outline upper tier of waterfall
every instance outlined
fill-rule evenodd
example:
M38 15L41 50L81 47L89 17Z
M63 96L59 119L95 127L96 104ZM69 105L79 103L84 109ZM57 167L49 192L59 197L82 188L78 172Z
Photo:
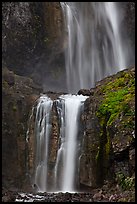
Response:
M126 68L129 59L131 55L131 51L130 46L127 39L123 35L124 31L123 25L121 28L121 17L119 8L119 4L115 2L61 2L61 4L64 16L65 30L67 37L67 46L65 54L66 69L66 73L68 90L71 93L76 93L80 89L88 89L94 86L96 81L100 80L105 77L113 74L117 72Z

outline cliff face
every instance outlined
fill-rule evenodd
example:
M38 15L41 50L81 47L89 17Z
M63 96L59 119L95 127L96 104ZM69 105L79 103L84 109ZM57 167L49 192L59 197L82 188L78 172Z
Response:
M60 89L65 89L66 84L65 81L64 54L63 25L63 20L61 8L59 2L3 2L2 7L2 14L3 18L2 23L2 44L3 62L9 69L14 71L17 74L24 76L28 76L32 78L36 83L43 85L44 90L55 90L63 91ZM63 88L61 85L62 81L64 84Z
M87 186L93 187L98 186L103 184L105 180L112 180L116 178L116 176L120 174L126 177L134 177L135 169L135 106L135 68L130 69L119 72L115 75L108 77L97 83L95 88L89 91L91 93L90 97L86 100L85 105L85 112L82 117L83 122L84 126L84 136L83 153L81 159L80 183Z
M20 188L25 181L26 171L27 171L26 166L26 134L28 126L28 120L31 108L35 101L39 96L40 91L41 93L41 88L33 83L32 79L25 77L17 76L14 72L10 71L6 68L3 68L2 79L2 166L3 186Z

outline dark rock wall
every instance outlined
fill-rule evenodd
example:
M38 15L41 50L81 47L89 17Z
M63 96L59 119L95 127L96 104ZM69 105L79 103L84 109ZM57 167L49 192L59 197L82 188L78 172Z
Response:
M85 111L82 117L83 122L84 126L83 145L83 153L81 157L80 168L80 183L83 185L93 187L98 186L103 184L105 180L110 180L112 181L116 178L117 174L122 174L126 177L134 176L135 170L135 159L134 161L135 153L135 68L131 68L120 72L112 76L108 77L97 83L96 87L89 91L93 94L85 101Z
M123 25L125 25L126 29L126 32L125 30L127 37L128 35L129 42L131 46L132 50L132 57L130 62L129 63L130 66L134 66L135 62L135 2L124 2L124 5L122 1L121 5L124 9L124 12Z
M100 138L99 140L100 134L100 125L98 119L95 114L96 112L96 104L94 99L90 97L90 98L87 99L85 103L85 108L83 116L82 114L82 119L84 123L84 129L83 142L82 153L80 159L80 171L79 180L80 184L82 184L86 186L95 187L96 185L96 170L97 172L96 165L96 157L99 147Z
M14 71L17 74L24 76L29 76L37 83L43 85L44 90L57 90L61 91L65 89L66 85L65 80L64 55L63 51L64 49L63 32L62 13L59 2L3 2L2 5L2 46L3 62L9 69ZM61 85L62 81L64 84L63 88Z
M15 75L14 72L7 70L9 69L3 68L2 85L2 173L3 179L2 181L4 186L11 187L21 188L22 184L25 182L26 170L26 152L26 134L28 126L28 120L31 108L34 102L39 96L41 88L37 86L33 83L32 79Z

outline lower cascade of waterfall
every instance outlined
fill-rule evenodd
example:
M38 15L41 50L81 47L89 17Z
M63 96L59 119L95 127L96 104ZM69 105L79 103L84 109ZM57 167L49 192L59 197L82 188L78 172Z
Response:
M82 136L80 128L80 116L84 106L84 101L89 97L81 95L73 95L67 94L69 95L62 95L57 99L55 101L56 108L58 116L59 124L59 129L58 147L56 161L54 165L54 169L52 186L50 186L50 191L55 192L75 192L76 190L78 174L79 168L78 169L79 164L78 163L80 155ZM45 95L42 95L38 100L36 109L35 124L35 155L36 159L35 162L34 185L36 185L39 192L49 192L48 182L49 168L48 164L50 144L51 128L51 112L53 104L53 101Z
M35 177L34 182L38 188L38 190L42 192L46 191L47 187L47 183L48 165L48 158L49 140L51 126L49 123L50 116L52 105L53 103L51 99L46 96L41 96L38 103L36 113L35 125L36 143L36 164Z
M78 161L77 159L79 155L80 138L79 137L79 124L80 114L82 110L83 104L87 97L86 96L78 95L63 95L59 97L60 98L56 101L57 103L57 109L59 117L61 121L60 132L60 145L57 156L55 168L55 181L58 186L57 187L60 191L65 192L71 192L75 191L76 180L76 176L78 172ZM60 166L61 162L63 164L62 166L62 170L60 173Z

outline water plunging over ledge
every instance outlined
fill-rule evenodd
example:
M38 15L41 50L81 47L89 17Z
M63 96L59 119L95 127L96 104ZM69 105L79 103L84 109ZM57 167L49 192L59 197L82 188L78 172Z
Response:
M75 93L81 89L88 89L94 87L95 83L100 80L109 75L114 74L119 71L125 69L128 63L128 59L131 57L131 49L128 42L127 38L122 36L124 28L124 26L121 26L122 16L120 13L119 6L118 2L61 2L61 5L64 16L65 29L65 33L67 40L67 45L65 53L66 70L66 74L68 90L71 93Z
M55 192L75 192L77 187L76 186L79 167L78 163L80 154L80 148L82 140L82 136L79 131L80 125L80 116L84 106L84 101L89 97L81 95L73 95L70 94L66 95L62 95L57 99L55 101L56 106L59 120L60 128L60 134L58 140L58 146L56 162L54 168L54 177L52 186L50 186L50 191ZM49 174L49 165L48 161L49 157L49 150L50 148L49 143L51 135L51 125L49 122L51 114L52 109L53 101L45 95L42 95L38 100L36 111L35 122L35 134L36 134L35 138L36 148L35 152L36 155L34 183L37 187L39 192L49 192L49 188L47 178Z
M78 168L79 164L78 163L78 159L80 155L80 151L79 148L81 141L80 135L78 135L80 123L79 119L80 119L81 112L83 108L84 102L88 97L87 96L77 95L61 95L57 101L57 108L59 117L61 122L60 129L60 145L57 156L55 168L55 180L57 187L57 189L61 191L62 192L74 192L76 189L76 176L78 173ZM58 174L60 173L60 163L64 164L63 165L61 173L60 177ZM58 182L61 181L61 183Z
M36 184L39 191L43 192L47 191L47 184L48 166L48 159L49 141L51 125L49 123L50 115L53 102L51 99L44 95L39 98L39 101L37 105L36 115L35 124L35 129L36 139L35 137L36 143L36 159L35 166L36 164L34 183Z

